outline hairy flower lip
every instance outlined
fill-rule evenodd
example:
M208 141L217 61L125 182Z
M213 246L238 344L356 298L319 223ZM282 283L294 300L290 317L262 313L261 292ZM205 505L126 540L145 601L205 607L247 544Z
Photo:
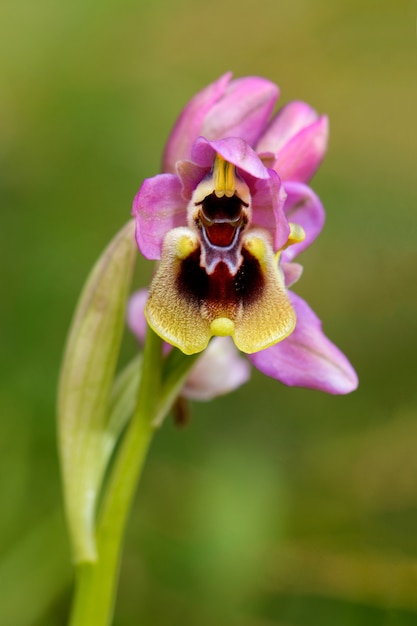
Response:
M161 260L151 286L145 312L149 324L161 337L187 354L193 354L205 349L212 335L232 335L238 349L247 353L253 353L283 339L291 333L295 325L295 315L285 290L284 277L278 266L272 249L270 235L263 229L251 229L244 233L240 245L233 250L231 258L224 250L219 254L213 254L212 248L201 246L197 234L190 229L183 227L170 231L165 238Z

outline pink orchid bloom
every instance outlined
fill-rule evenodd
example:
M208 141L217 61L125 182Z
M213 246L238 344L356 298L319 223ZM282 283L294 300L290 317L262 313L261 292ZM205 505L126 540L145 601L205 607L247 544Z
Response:
M144 181L133 203L137 243L144 257L161 261L150 287L145 313L149 326L167 342L190 354L205 350L212 335L231 336L239 350L246 353L255 367L285 384L313 388L336 394L347 393L355 389L358 383L356 373L343 353L323 334L320 322L307 303L287 289L300 277L302 268L292 260L315 240L324 225L324 210L318 197L307 184L323 159L327 146L328 122L308 105L299 101L290 102L271 118L280 91L274 84L262 78L250 77L232 80L231 74L226 74L193 97L179 117L165 148L162 173Z

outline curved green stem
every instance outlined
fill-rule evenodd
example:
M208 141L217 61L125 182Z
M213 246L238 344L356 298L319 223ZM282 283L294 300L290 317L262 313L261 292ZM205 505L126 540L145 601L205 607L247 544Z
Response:
M97 561L76 564L76 584L74 601L69 626L110 626L112 618L124 532L131 505L153 434L169 411L198 355L186 356L177 350L172 350L166 359L162 359L162 341L154 332L148 329L142 364L142 371L136 408L116 456L115 462L105 489L96 531ZM127 406L130 406L129 395L135 387L135 372L130 364L126 372ZM140 367L139 359L136 366ZM117 431L122 426L118 424Z
M108 482L106 486L96 532L98 560L92 563L81 563L76 565L76 585L74 602L70 620L70 626L108 626L111 622L120 561L120 556L126 523L137 484L155 428L153 424L156 415L161 382L162 364L162 342L153 332L148 330L144 353L143 369L136 410L124 437Z

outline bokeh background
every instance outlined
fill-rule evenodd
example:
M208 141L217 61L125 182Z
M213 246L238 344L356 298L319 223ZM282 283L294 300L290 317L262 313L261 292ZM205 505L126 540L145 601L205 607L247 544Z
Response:
M407 626L417 624L417 307L416 274L417 73L416 2L405 0L292 0L238 0L201 2L197 0L2 0L0 7L0 248L1 260L0 495L0 623L5 626L53 626L65 623L71 592L70 554L62 512L55 423L56 382L66 333L81 286L94 260L129 216L131 201L144 177L157 174L164 142L180 109L194 93L229 69L237 76L256 74L270 78L281 86L281 102L302 98L331 118L331 141L327 158L312 184L327 208L327 226L315 245L303 255L304 275L297 288L323 319L325 331L348 355L360 375L360 390L347 397L331 397L319 392L288 388L255 372L249 385L211 404L193 404L191 424L180 430L167 420L153 445L128 528L114 625L343 626ZM153 267L139 260L135 285L146 285ZM134 339L126 337L122 356L127 359L136 349Z

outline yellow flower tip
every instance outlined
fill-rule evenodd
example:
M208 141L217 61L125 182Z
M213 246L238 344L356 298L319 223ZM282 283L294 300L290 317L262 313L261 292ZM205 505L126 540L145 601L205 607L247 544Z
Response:
M168 327L162 328L161 324L154 320L152 316L153 312L148 310L148 306L145 307L145 317L149 326L162 340L176 348L177 348L187 355L197 354L207 348L211 336L208 331L203 337L200 333L196 333L196 337L191 334L183 335L173 326L170 323Z
M226 195L226 197L232 197L236 190L236 177L235 166L231 163L227 161L217 153L213 168L213 172L214 192L217 197L220 198Z
M200 353L207 348L209 341L209 337L206 342L204 346L200 343L191 341L187 343L184 343L171 341L167 342L176 348L177 348L186 355L189 356Z
M239 325L233 338L236 346L239 350L247 354L252 354L270 347L282 341L291 335L296 325L296 316L294 311L287 298L283 299L281 294L277 301L284 305L279 308L272 306L270 311L264 312L257 305L254 312L260 323L257 327L253 325L254 321L253 316L249 324L245 323ZM279 310L278 319L276 314Z
M252 255L252 256L256 258L263 267L265 263L267 258L267 249L265 241L260 237L250 237L252 238L247 238L245 242L245 246Z
M213 320L210 325L210 331L213 335L220 336L230 336L234 334L235 326L234 322L228 318L222 317Z
M284 249L294 244L302 242L306 236L304 229L300 225L293 223L289 223L290 228L290 232L286 243Z
M176 255L178 259L184 259L188 257L196 248L196 243L194 239L188 235L184 234L185 235L180 236L175 243L175 247Z

